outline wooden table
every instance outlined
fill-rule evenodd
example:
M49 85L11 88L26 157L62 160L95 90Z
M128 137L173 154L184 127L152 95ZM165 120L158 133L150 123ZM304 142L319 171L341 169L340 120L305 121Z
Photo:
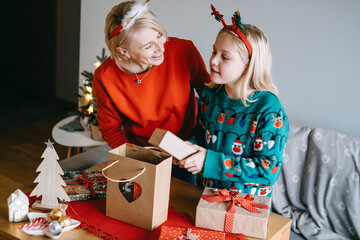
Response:
M196 207L202 193L203 189L183 181L176 178L171 178L170 199L170 203L174 208L175 210L188 213L191 217L195 219ZM8 222L8 210L6 201L0 203L0 239L20 239L24 240L43 239L50 239L43 236L32 236L18 230L18 227L26 223L26 222L14 223ZM274 213L270 214L268 231L266 240L289 240L291 220ZM60 239L65 240L92 239L103 239L99 237L92 235L84 229L74 229L70 231L63 233ZM17 184L12 184L10 179L7 179L7 183L2 185L0 189L5 188L9 196L15 189L12 187ZM95 170L102 169L107 163L105 162L88 169L91 170ZM33 189L19 188L24 192L29 192ZM257 238L248 238L254 240Z

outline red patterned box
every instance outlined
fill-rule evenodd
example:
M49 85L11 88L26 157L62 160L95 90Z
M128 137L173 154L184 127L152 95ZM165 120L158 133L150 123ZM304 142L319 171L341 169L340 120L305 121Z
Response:
M225 233L223 232L199 229L183 228L166 226L162 226L160 235L159 240L168 240L181 239L185 240L186 239L207 240L225 240Z

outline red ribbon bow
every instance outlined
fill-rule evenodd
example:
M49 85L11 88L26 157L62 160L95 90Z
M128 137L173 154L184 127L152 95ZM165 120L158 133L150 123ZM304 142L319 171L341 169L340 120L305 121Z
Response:
M96 180L89 180L85 171L82 171L84 178L78 178L75 180L80 181L81 181L86 184L85 187L85 189L90 189L92 197L94 199L96 194L93 186L93 184L100 182L106 182L107 180L108 179ZM67 182L67 184L76 184L76 182Z
M235 205L240 206L249 211L253 213L261 213L260 211L256 209L256 207L265 209L269 209L268 205L256 202L253 202L254 198L251 194L248 194L243 198L238 197L238 192L232 191L231 190L231 194L227 189L223 189L219 191L218 192L219 195L202 195L203 199L209 202L222 202L231 201L231 202L227 210L225 218L225 226L224 228L225 232L232 232L233 228L234 219L235 213Z

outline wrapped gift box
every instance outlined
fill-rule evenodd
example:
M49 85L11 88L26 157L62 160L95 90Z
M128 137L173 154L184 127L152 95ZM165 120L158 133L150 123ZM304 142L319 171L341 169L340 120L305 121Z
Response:
M262 239L266 238L268 222L270 212L271 198L267 197L252 195L243 193L231 192L224 190L242 201L243 206L235 205L235 210L232 218L229 208L231 204L232 200L210 202L202 198L214 198L215 196L217 201L222 196L213 193L217 191L213 188L205 188L202 197L199 202L196 211L196 221L195 226L219 231L226 231L226 227L233 229L228 232L237 233L241 233L251 237L262 238ZM247 210L245 206L250 206L252 211L258 211L258 213ZM226 214L229 214L227 223L226 220ZM268 207L266 208L260 208L262 207Z
M107 183L106 178L102 175L101 170L93 170L91 171L72 171L64 172L63 178L66 184L64 189L72 201L93 199L104 198L106 197L106 191Z
M176 158L176 159L181 160L187 157L196 152L196 150L187 144L181 139L171 132L158 128L157 127L148 141L151 145L158 147L169 154Z
M206 240L225 240L225 233L223 232L199 229L186 228L174 227L166 226L162 226L161 228L161 232L159 238L159 240L166 240L183 239L187 239Z

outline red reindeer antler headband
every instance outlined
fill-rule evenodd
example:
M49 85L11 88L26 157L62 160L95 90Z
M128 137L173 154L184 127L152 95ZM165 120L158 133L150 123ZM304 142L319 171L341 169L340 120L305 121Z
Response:
M216 20L220 22L221 21L224 27L232 31L237 34L244 43L249 53L250 57L252 56L252 48L246 37L240 30L241 29L245 29L241 22L241 19L239 11L235 12L232 18L232 24L234 25L226 25L226 24L223 18L223 15L218 12L212 4L211 3L212 15L214 15Z
M121 23L110 35L110 39L112 39L114 37L124 29L126 30L131 28L131 27L134 23L136 19L140 18L143 14L144 13L148 10L147 5L147 3L151 0L146 0L144 3L138 2L135 3L131 8L124 16Z

